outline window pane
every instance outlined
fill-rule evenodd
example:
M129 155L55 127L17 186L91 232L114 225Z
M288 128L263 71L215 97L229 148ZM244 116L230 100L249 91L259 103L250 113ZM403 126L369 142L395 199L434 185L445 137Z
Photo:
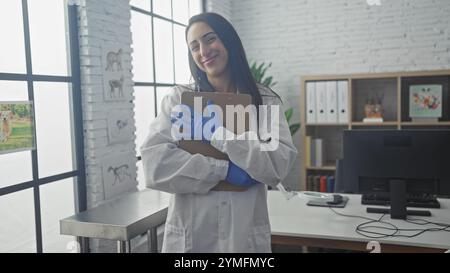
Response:
M154 87L134 87L135 102L135 111L136 133L136 143L137 155L140 155L140 148L142 145L149 132L149 126L151 121L154 120L155 115L155 111L154 102L155 104Z
M174 25L174 34L175 56L175 75L176 83L186 84L190 82L191 74L189 69L188 58L188 54L187 46L185 40L185 27L180 26L178 25Z
M171 19L171 1L169 0L153 0L153 11L154 13L170 19Z
M133 6L144 10L149 11L151 10L150 1L152 0L131 0L130 3Z
M0 188L10 186L12 185L30 181L32 180L32 170L31 151L24 151L22 152L18 152L6 154L0 154Z
M161 83L174 83L173 74L173 64L172 29L172 24L157 18L154 18L155 34L155 56L156 82Z
M69 87L67 83L53 83L39 82L34 85L35 97L36 125L37 137L37 143L39 167L39 176L44 177L74 170L73 169L72 150L71 117L71 108L69 102Z
M188 23L189 15L189 4L188 0L172 0L173 2L173 20L183 24L187 24Z
M27 101L28 99L28 93L27 84L26 82L14 81L0 81L0 101Z
M23 252L36 252L36 247L34 207L33 189L29 189L18 192L2 196L0 196L0 217L1 221L0 228L0 253Z
M157 108L158 106L157 110L158 114L160 113L162 100L168 93L171 88L172 90L172 87L157 87L156 90Z
M43 252L70 252L69 243L76 240L74 236L60 235L60 229L59 220L75 214L75 203L74 180L73 178L67 179L40 186L41 216L42 222Z
M193 17L191 16L198 14L202 12L202 0L189 0L189 17Z
M57 0L48 0L44 1L28 1L28 5L30 28L33 74L57 75L68 75L67 58L65 12L66 6L65 1Z
M133 82L153 82L153 65L151 31L151 17L147 15L137 12L131 11L131 27L133 43L132 45L133 51L132 55L133 63Z
M26 71L23 23L22 8L21 1L13 0L2 0L0 3L0 37L2 37L0 55L0 72L17 73L25 73Z

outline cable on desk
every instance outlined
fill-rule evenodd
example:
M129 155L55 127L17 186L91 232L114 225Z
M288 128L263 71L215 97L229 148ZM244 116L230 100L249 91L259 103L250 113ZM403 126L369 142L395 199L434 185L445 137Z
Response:
M436 227L419 229L409 228L399 228L393 224L389 222L382 220L386 214L382 214L382 216L378 219L374 219L367 217L354 215L350 215L337 212L329 205L329 209L338 215L346 217L358 218L363 219L368 221L360 224L355 228L355 232L362 236L369 238L376 239L391 237L399 237L412 238L417 236L423 233L428 232L441 231L450 232L450 224L433 222L422 219L406 217L408 218L404 221L409 223L423 226L432 224L440 227L438 228ZM398 234L402 231L405 232L410 232L415 231L416 233L409 235ZM387 231L385 232L380 232L373 230L382 230ZM371 224L381 224L386 226L374 225ZM391 230L392 232L386 232Z

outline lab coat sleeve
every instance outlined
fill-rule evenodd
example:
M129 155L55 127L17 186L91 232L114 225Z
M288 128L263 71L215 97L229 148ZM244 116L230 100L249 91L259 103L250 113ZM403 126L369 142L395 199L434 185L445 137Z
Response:
M271 115L264 115L259 117L264 122L270 122L271 126L278 126L279 130L279 135L275 134L271 136L270 142L266 142L259 140L255 131L248 131L241 135L237 136L230 131L223 127L219 127L212 136L211 143L215 148L227 154L232 162L246 171L255 180L274 187L286 177L296 158L297 151L293 143L288 124L285 118L283 108L279 99L275 97L270 103L266 103L270 109L270 104L279 106L279 113L278 118L271 118ZM275 145L273 150L267 149L268 145ZM261 134L261 129L260 132L261 139L267 139L266 135Z
M170 115L173 106L180 104L181 100L182 87L174 87L169 94L162 101L162 107L161 111L156 118L150 125L150 132L143 144L140 148L146 185L149 188L163 191L171 193L206 193L220 181L225 179L228 168L228 162L223 160L219 160L199 154L192 155L178 147L178 142L171 135L171 126Z

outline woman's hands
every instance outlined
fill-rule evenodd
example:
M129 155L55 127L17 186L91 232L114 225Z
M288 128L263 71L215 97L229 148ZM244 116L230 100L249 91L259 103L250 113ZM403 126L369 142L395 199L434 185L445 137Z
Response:
M229 161L229 165L227 175L225 180L231 184L238 186L249 187L259 183L261 182L259 182L250 177L250 175L245 171L233 163L233 162Z

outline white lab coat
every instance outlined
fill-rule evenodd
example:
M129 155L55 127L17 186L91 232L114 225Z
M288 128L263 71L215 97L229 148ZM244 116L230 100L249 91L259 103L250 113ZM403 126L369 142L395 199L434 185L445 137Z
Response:
M222 127L215 132L211 144L228 155L231 161L245 170L255 179L262 183L251 187L245 192L209 191L221 180L225 179L228 168L228 162L197 154L193 155L179 148L171 135L171 127L170 114L174 105L180 104L182 92L192 91L184 86L175 86L163 100L161 112L151 124L149 134L141 148L142 158L147 188L173 193L170 200L162 250L166 252L271 252L271 237L267 203L267 185L276 186L288 173L297 154L283 112L280 116L280 129L279 148L274 151L261 151L259 141L228 140L222 141L215 140L215 135ZM261 86L260 91L263 96L263 103L269 105L281 103L267 88Z

